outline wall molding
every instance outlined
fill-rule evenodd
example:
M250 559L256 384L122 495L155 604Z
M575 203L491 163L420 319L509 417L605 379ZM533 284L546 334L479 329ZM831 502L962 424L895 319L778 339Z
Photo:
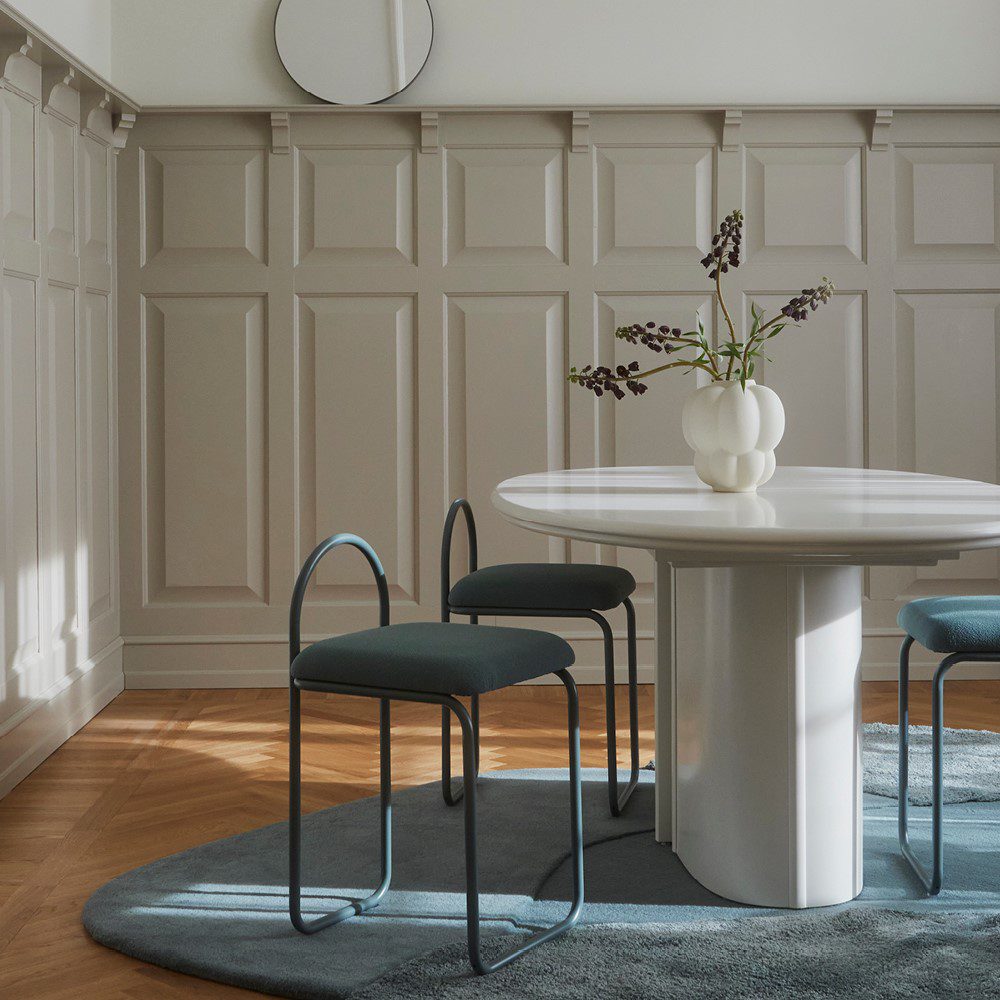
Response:
M740 129L742 124L743 114L743 109L728 109L724 112L723 119L721 149L728 152L737 151L740 145Z
M581 110L579 104L455 104L415 105L386 103L371 105L345 105L306 103L298 105L178 104L157 104L133 105L144 114L157 115L240 114L267 114L278 112L301 115L418 115L432 113L455 115L560 113L570 115ZM587 103L586 108L591 113L709 113L720 114L733 113L732 107L718 104L677 103L609 104ZM871 112L887 107L886 103L814 103L741 104L739 110L745 113ZM1000 111L1000 103L893 103L892 109L902 112L960 112L987 113Z
M677 423L687 383L666 378L644 399L614 407L566 387L567 364L637 357L612 337L615 326L663 316L719 335L721 321L698 263L722 214L739 205L748 218L744 264L731 275L732 303L742 324L753 301L773 311L823 273L839 291L797 336L778 339L766 378L792 414L778 460L786 464L912 468L995 481L995 447L976 435L996 426L995 329L1000 244L981 219L993 218L1000 161L1000 108L690 107L428 108L287 108L292 158L273 154L272 108L260 113L144 112L120 164L120 247L122 495L143 500L122 505L124 669L130 685L285 683L286 598L295 570L320 536L342 529L370 536L388 567L395 622L437 618L439 528L451 497L470 495L480 524L480 561L598 561L623 565L639 580L640 663L652 664L649 555L523 532L495 517L488 501L496 482L518 472L599 465L690 464ZM903 600L964 589L1000 590L999 554L979 551L940 565L869 570L864 610L866 676L892 677L899 639L894 620ZM372 588L349 559L325 566L307 609L306 630L317 636L371 627ZM975 393L950 376L946 388L968 400L961 448L948 438L933 375L939 327L970 360ZM207 371L239 420L190 421ZM600 680L600 643L570 632L582 680ZM516 395L496 372L521 372ZM192 491L213 500L192 518ZM262 322L250 302L266 303L266 366ZM341 375L365 370L364 384ZM244 600L248 579L258 599Z
M117 639L80 665L68 676L40 696L31 712L21 714L15 725L9 720L0 739L0 799L5 795L125 689L122 639Z
M4 179L3 221L0 225L0 337L4 359L12 367L0 381L0 411L10 418L0 430L0 467L17 469L17 476L0 479L0 572L11 626L0 638L0 796L123 689L118 553L115 284L116 196L113 117L135 119L135 105L0 2L0 97L3 103L4 135L0 167Z
M271 145L271 152L280 155L290 153L290 116L288 112L271 112L270 119L272 136Z
M422 111L420 115L420 152L434 154L438 152L439 144L439 116L437 112L431 111Z
M0 0L0 38L19 35L26 39L21 48L21 54L41 65L62 67L78 80L85 81L85 88L94 87L107 93L110 99L110 110L114 113L136 113L140 108L139 103L120 90L43 31L33 22L5 0ZM5 51L0 46L0 55Z
M113 134L112 144L116 153L124 149L126 146L129 135L136 122L136 115L129 113L122 113L115 116Z
M123 664L126 689L149 690L182 688L280 688L288 685L287 637L240 636L211 637L207 636L159 637L126 637ZM567 637L571 641L578 658L571 671L578 684L604 684L601 637ZM864 681L895 681L898 676L898 661L894 659L873 659L866 656L862 671ZM639 638L638 675L640 684L651 684L654 680L652 640L648 633ZM911 668L911 679L919 681L930 681L938 661L933 654L920 650L914 653ZM1000 679L1000 664L966 664L949 683L967 679ZM616 631L616 671L619 685L624 683L626 656L624 635ZM866 634L865 647L875 656L884 656L887 650ZM545 677L527 683L534 684L559 684L556 680ZM891 645L898 648L899 639L894 636Z

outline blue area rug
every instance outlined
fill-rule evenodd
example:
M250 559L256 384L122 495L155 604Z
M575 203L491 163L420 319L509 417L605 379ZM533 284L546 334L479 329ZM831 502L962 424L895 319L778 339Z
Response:
M98 890L86 905L83 923L95 940L137 958L194 975L294 998L373 997L500 996L531 992L540 997L862 997L1000 995L998 940L1000 907L1000 804L971 802L947 807L946 889L929 901L896 850L895 801L865 796L865 889L858 901L820 911L772 911L736 905L713 895L691 878L669 848L652 840L653 774L648 772L622 820L608 817L603 772L585 774L586 894L583 926L488 981L470 979L464 960L464 866L461 810L446 809L436 784L402 792L394 797L394 877L392 889L378 910L307 938L293 931L286 914L286 826L279 824L199 847L127 873ZM563 771L526 771L484 775L480 792L481 875L485 934L509 943L512 936L559 918L569 897L568 792ZM342 896L363 894L378 878L378 799L368 799L309 815L304 824L307 909L324 913ZM912 837L918 850L926 850L930 810L915 808ZM814 964L807 990L793 972L804 962ZM599 989L609 978L615 982L611 993Z

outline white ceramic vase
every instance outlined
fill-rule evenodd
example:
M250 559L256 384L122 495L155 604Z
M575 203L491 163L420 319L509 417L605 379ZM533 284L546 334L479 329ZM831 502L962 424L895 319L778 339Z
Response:
M717 492L753 492L772 477L775 467L774 449L781 440L785 426L784 410L777 393L748 379L745 389L738 381L719 381L694 389L685 400L682 412L682 428L685 439L695 453L694 466L698 477Z

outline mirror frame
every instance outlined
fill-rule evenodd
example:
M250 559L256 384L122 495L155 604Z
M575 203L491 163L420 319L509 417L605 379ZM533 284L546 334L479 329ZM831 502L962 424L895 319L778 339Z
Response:
M359 105L345 105L340 102L328 99L312 92L302 85L292 74L285 63L277 43L276 31L278 14L285 0L279 0L275 12L272 28L272 34L278 59L290 80L304 92L322 103L334 106L357 107L375 106L386 102L402 93L410 87L422 73L430 57L433 47L435 36L435 27L434 14L430 0L423 0L427 7L430 20L430 39L426 56L420 66L408 82L398 90L378 100Z

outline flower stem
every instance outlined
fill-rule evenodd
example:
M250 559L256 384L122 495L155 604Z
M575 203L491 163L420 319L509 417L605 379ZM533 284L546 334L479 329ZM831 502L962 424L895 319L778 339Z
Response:
M725 302L721 287L722 265L726 255L726 248L729 242L728 235L722 242L722 253L718 258L715 266L716 274L716 289L717 297L729 330L730 340L734 345L737 341L735 328ZM734 363L734 355L730 354L726 374L727 378L731 377Z
M614 382L622 382L630 380L636 380L650 376L671 368L682 367L698 368L706 371L718 377L719 372L715 368L698 361L688 360L681 360L660 366L641 372L630 373L626 376L612 376L607 380Z

